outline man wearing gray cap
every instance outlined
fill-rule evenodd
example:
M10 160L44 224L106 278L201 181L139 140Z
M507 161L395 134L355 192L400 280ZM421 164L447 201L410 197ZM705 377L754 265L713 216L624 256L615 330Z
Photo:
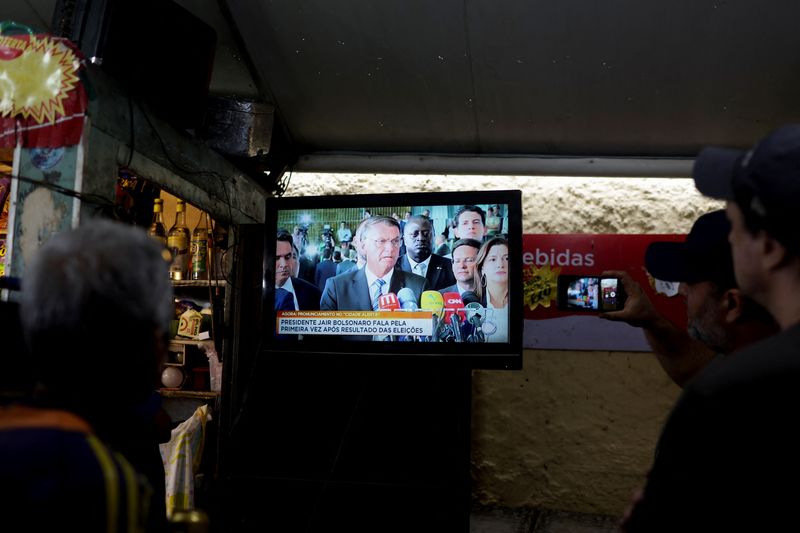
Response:
M800 407L800 235L796 228L797 210L800 203L800 125L789 125L774 131L746 152L720 148L706 148L699 154L692 173L699 191L707 195L726 200L736 279L741 290L763 306L775 317L781 332L714 362L688 384L664 427L644 491L622 526L627 531L790 531L797 527L796 505L800 475L800 434L796 423Z

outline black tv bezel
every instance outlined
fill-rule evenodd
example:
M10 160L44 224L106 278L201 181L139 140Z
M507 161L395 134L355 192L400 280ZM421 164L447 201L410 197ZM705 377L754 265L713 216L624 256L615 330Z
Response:
M434 361L480 369L522 369L523 306L522 259L522 195L520 190L496 190L489 191L431 192L348 195L273 197L266 199L264 255L262 293L262 316L264 320L264 351L273 356L313 356L336 357L349 361L367 360L396 361L401 359ZM338 341L333 344L331 337L307 338L300 341L274 338L276 314L274 308L275 240L278 228L277 213L283 210L342 208L356 208L386 206L387 210L399 206L471 205L503 204L507 206L509 253L509 264L518 266L509 271L509 343L423 343Z

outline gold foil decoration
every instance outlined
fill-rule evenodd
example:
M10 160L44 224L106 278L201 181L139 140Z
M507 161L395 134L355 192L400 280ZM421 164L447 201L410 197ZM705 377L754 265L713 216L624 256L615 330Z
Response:
M557 294L557 279L561 269L558 267L551 269L549 263L545 263L541 268L531 264L529 269L524 272L524 281L523 285L524 295L524 300L532 311L539 306L549 308L552 301L556 300Z
M74 52L65 45L47 37L39 38L32 34L24 38L0 35L0 49L7 52L0 55L0 115L7 117L20 115L26 119L32 117L36 123L54 122L57 117L64 115L63 103L69 92L75 88L79 81L77 73L80 63Z

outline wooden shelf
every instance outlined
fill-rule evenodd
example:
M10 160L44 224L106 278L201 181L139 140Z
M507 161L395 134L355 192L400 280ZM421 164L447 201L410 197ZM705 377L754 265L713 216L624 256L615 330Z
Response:
M215 391L187 391L174 389L160 388L159 393L166 398L178 398L201 399L214 399L218 397L220 393Z
M173 287L226 287L226 280L222 279L223 280L171 280Z
M177 338L169 339L170 344L175 343L173 344L188 345L199 346L203 344L213 344L213 339L195 340L193 339Z

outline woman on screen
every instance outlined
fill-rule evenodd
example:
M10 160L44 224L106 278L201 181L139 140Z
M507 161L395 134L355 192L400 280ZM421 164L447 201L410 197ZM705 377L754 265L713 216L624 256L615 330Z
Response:
M508 270L509 266L508 241L501 237L493 237L484 243L478 253L474 272L475 284L475 292L487 310L487 315L483 330L488 342L508 342L508 325L509 279Z

